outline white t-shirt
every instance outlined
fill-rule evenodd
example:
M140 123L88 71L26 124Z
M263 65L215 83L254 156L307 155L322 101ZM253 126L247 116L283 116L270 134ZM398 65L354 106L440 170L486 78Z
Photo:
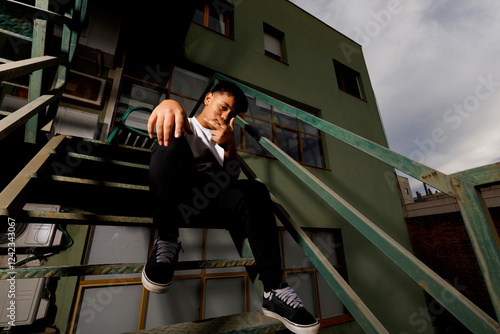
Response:
M185 137L187 140L194 156L197 167L197 171L201 172L211 170L214 163L218 163L221 167L224 162L224 149L212 140L212 130L203 127L195 117L187 118L194 133L191 135L184 133Z

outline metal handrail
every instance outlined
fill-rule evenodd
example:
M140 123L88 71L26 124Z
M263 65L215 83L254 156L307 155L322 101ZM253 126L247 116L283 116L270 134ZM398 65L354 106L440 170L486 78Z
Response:
M500 163L495 164L464 172L451 175L447 175L392 151L389 149L310 114L217 73L212 78L206 88L204 94L219 80L226 80L237 84L244 92L280 109L289 114L365 153L458 199L460 209L470 237L498 318L500 306L500 257L498 235L491 230L491 218L484 210L484 200L476 187L494 182L500 182ZM499 324L398 243L365 216L275 145L272 141L260 135L258 131L238 116L235 123L244 129L285 166L314 191L330 206L339 213L411 278L422 287L473 332L482 333L498 333L500 329ZM314 264L321 264L320 255L306 247L304 242L299 242L299 245ZM352 305L350 310L358 321L364 321L358 307ZM203 94L190 115L194 115L204 97ZM452 304L447 297L445 302L445 291L456 298ZM373 331L375 324L370 324L363 328L367 331ZM335 289L329 281L330 286Z
M38 131L38 114L47 105L48 95L50 99L49 105L60 102L61 93L64 88L66 81L67 66L71 61L75 51L78 37L77 28L84 22L87 5L86 0L75 0L73 8L65 15L58 14L48 10L48 1L41 1L36 7L9 0L0 0L0 8L2 12L33 17L38 24L34 25L32 41L32 51L31 58L22 60L9 62L0 66L0 82L30 74L30 79L28 103L36 108L28 110L21 108L15 111L10 115L0 121L0 140L22 125L26 124L25 141L35 143ZM42 17L63 25L63 29L61 45L61 56L57 57L44 55L46 21ZM41 94L42 69L58 66L56 84L54 89L45 96ZM55 116L53 110L50 115ZM2 32L9 33L7 30Z

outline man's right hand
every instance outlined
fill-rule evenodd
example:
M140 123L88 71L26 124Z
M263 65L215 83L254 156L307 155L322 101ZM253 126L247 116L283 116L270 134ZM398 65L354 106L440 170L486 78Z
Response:
M159 145L163 145L168 146L174 124L175 124L174 138L179 138L185 130L189 134L194 134L187 119L187 116L181 105L177 101L168 99L161 102L153 111L148 120L148 131L150 138L154 138L155 127L156 129L156 133Z

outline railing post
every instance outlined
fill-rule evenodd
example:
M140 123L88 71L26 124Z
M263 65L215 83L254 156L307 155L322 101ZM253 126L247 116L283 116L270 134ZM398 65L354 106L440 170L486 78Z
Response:
M31 57L33 58L43 56L45 52L46 29L47 21L40 18L34 18L32 49ZM37 99L41 94L41 90L43 70L37 70L31 74L30 79L28 97L28 103L29 103ZM26 123L25 136L25 142L32 143L36 143L36 139L38 130L38 114L36 114ZM36 7L46 10L48 9L48 0L36 0Z
M474 251L493 305L497 319L500 319L500 240L483 197L479 189L476 189L472 184L467 185L458 183L455 188L458 205Z

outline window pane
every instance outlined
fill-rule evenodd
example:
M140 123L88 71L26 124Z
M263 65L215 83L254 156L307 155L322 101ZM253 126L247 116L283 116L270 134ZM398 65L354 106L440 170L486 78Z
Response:
M224 229L207 229L206 240L206 260L225 259L237 259L241 258L228 231ZM209 273L217 273L240 272L245 271L245 267L230 267L228 268L223 268L207 269L206 272Z
M107 333L120 333L133 331L137 331L138 321L138 317L140 310L140 303L142 291L142 284L122 286L111 286L91 288L84 289L81 300L81 304L76 321L76 333L82 334Z
M346 313L345 307L329 285L327 283L322 276L318 274L317 277L318 281L319 297L321 309L321 315L322 319L336 316L341 315Z
M228 278L206 279L205 306L204 319L223 316L233 314L245 312L245 281L244 277L237 277L233 278Z
M197 101L196 101L178 96L174 94L170 95L170 99L174 100L180 103L182 107L188 116L189 117L192 111L196 105ZM202 103L197 110L195 114L195 116L199 114L200 114L203 109L204 105Z
M195 11L195 13L193 17L193 21L199 24L203 25L204 23L204 18L205 4L203 3L201 3Z
M283 239L285 264L285 269L296 268L303 268L312 267L312 264L297 243L289 233L288 231L284 231L283 235Z
M323 254L329 261L333 265L338 265L339 263L338 259L337 250L342 245L335 240L335 236L333 232L319 231L313 231L313 237L314 243Z
M269 123L254 119L250 117L245 117L245 119L250 125L254 126L261 135L271 140L271 142L273 137L272 132L272 125ZM250 135L245 134L246 151L266 155L270 155L270 153L264 148Z
M145 325L145 329L150 329L182 322L187 322L199 320L199 316L201 283L201 279L174 279L172 288L168 293L164 294L149 293Z
M276 127L277 140L278 146L296 161L300 161L300 148L298 144L298 133L296 132L279 127Z
M213 30L224 35L225 35L226 31L225 22L225 16L221 9L216 6L212 4L211 6L210 4L209 20L208 27Z
M125 263L139 263L144 262L148 259L148 254L151 231L149 228L140 227L124 226L120 227L116 226L95 226L93 230L92 240L89 246L89 251L87 260L87 264L102 264ZM84 280L109 279L125 278L136 277L140 277L140 273L136 274L97 275L91 275L85 276Z
M172 76L171 91L175 93L193 98L197 100L201 97L208 83L208 78L203 76L181 68L175 66Z
M195 261L202 260L202 253L203 231L202 229L186 228L179 228L179 240L181 241L183 250L179 254L179 262L188 261ZM201 274L201 269L193 269L191 270L187 270L177 271L176 274L177 275Z
M300 120L299 121L299 127L301 131L308 132L308 133L316 135L320 135L319 130L316 128Z
M294 117L276 108L273 108L273 114L274 118L273 122L279 124L292 128L297 129L297 119Z
M320 138L319 138L305 134L301 134L303 148L304 158L304 163L310 165L320 167L324 167L324 158L322 155L322 146Z
M277 56L281 59L282 55L281 52L281 43L280 39L270 34L265 32L264 35L264 42L265 50Z
M308 272L287 273L287 281L301 299L306 309L312 314L316 317L318 317L318 313L316 293L314 274L312 271L306 271Z
M253 116L269 121L271 121L271 109L270 105L257 99L254 97L247 96L247 97L249 104L249 108L247 114Z

